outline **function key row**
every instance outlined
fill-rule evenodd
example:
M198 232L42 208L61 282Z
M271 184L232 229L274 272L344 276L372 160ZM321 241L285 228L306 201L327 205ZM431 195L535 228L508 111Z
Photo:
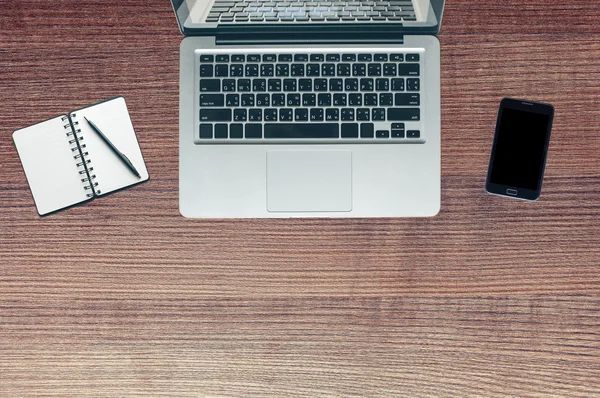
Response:
M247 55L241 54L220 54L216 55L208 54L204 54L200 55L200 62L205 63L252 62L266 62L338 62L342 61L347 62L404 62L419 62L420 58L418 53L412 54L344 54L271 54L263 54L261 59L261 54L251 54Z

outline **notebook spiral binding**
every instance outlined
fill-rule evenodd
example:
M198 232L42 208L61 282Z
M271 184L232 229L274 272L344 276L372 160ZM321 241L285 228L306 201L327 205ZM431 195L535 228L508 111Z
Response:
M97 188L99 182L95 182L96 174L92 174L94 168L90 165L92 160L88 158L90 152L84 151L87 146L84 142L83 144L84 138L81 134L81 129L77 127L74 131L70 123L66 123L63 127L67 130L66 135L69 139L68 143L71 145L71 151L74 153L73 158L78 161L75 165L80 169L78 172L81 177L81 182L86 184L83 189L87 191L94 190L99 194L102 192ZM60 118L63 122L67 121L68 117L67 116ZM80 122L76 121L73 121L73 126L78 126ZM92 192L85 195L89 198L94 196ZM73 112L72 117L77 116Z

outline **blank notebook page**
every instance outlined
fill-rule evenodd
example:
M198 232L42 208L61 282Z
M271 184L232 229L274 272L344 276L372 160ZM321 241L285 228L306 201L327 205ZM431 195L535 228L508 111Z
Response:
M79 153L71 151L72 146L77 145L68 143L74 137L65 135L69 130L65 130L64 125L68 124L68 120L60 120L64 116L60 116L14 132L13 139L18 152L39 214L43 215L87 200L89 191L84 190L85 183L80 180L87 176L78 174L81 169L75 165L80 161L72 158Z
M121 96L117 98L69 113L72 120L78 122L76 128L82 130L78 135L85 138L82 142L86 143L86 149L89 153L88 158L91 162L87 167L94 167L90 174L96 176L95 181L98 185L95 189L98 196L147 180L149 177L141 151L126 105L125 101ZM121 152L126 155L140 174L141 178L137 177L122 161L91 127L85 120L84 116L93 122L115 146Z

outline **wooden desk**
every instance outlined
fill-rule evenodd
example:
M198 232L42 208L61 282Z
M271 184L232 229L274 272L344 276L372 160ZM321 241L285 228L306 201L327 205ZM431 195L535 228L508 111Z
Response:
M312 220L251 220L213 221L184 219L178 213L178 64L180 36L169 1L78 1L2 1L0 23L0 396L35 396L403 396L554 396L600 396L600 26L600 9L594 1L521 0L448 0L440 37L442 52L442 211L432 219ZM152 179L148 183L42 219L38 217L10 135L15 129L121 93L126 97ZM542 199L533 204L486 195L484 184L498 103L504 95L554 103L556 114Z

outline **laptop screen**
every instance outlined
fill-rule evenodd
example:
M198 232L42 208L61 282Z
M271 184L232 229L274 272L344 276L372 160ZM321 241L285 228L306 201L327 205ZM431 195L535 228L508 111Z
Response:
M183 33L193 35L195 31L225 25L229 26L254 25L265 27L279 26L292 24L296 27L306 24L311 25L324 23L330 26L337 24L359 23L363 25L376 24L380 25L393 24L397 28L399 23L407 34L437 34L440 27L445 0L347 0L343 1L333 0L326 1L298 0L172 0L179 24Z

